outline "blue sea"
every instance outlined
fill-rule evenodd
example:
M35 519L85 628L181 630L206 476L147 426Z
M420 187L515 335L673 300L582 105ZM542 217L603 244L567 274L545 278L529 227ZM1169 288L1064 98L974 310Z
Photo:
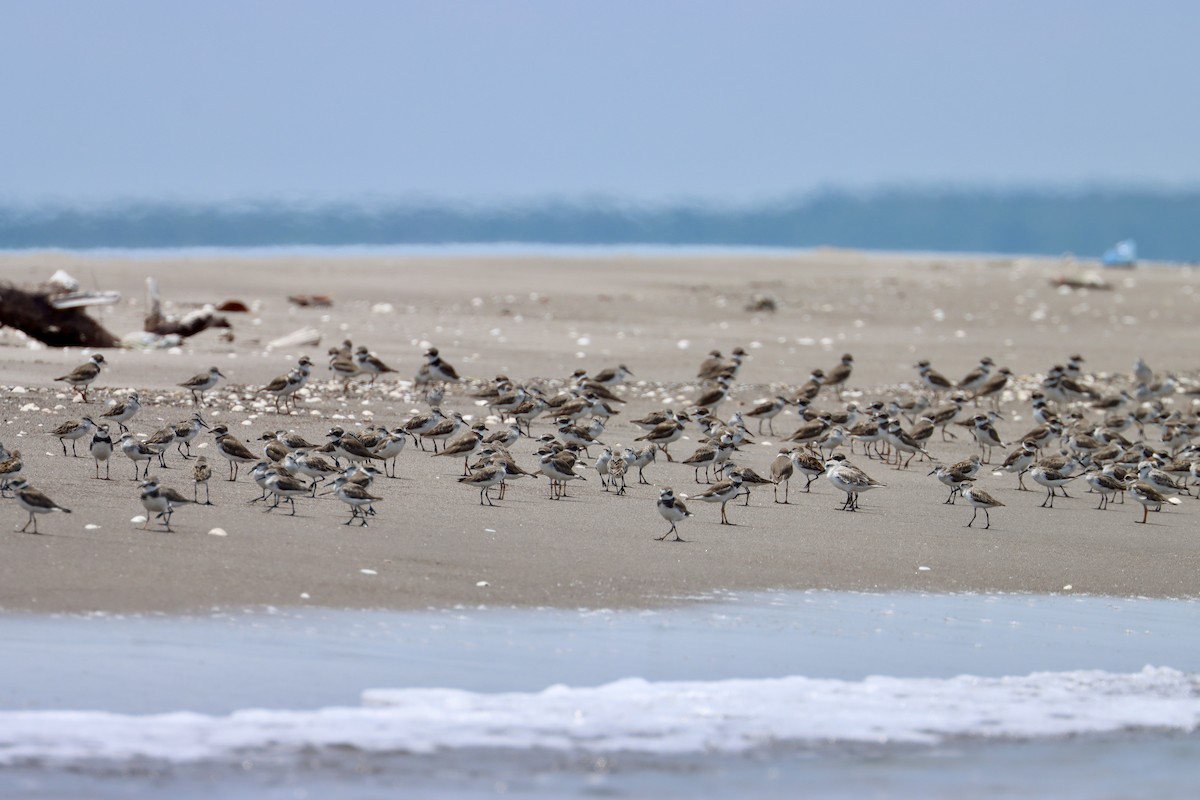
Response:
M258 609L187 616L0 616L0 797L380 797L399 789L424 797L688 797L720 795L743 797L1194 797L1200 769L1200 647L1196 647L1200 602L998 594L939 595L808 592L735 594L682 598L678 606L640 611L460 608L416 612Z

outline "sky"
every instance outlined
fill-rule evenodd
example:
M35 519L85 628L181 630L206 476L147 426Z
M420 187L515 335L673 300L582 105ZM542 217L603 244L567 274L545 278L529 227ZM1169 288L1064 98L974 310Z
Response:
M0 201L19 204L108 202L115 200L282 200L309 202L413 198L490 204L546 198L597 198L642 203L748 203L832 187L857 189L905 185L1069 187L1100 183L1179 187L1200 185L1195 132L1200 128L1200 2L1086 0L769 2L502 0L222 1L191 3L119 0L0 0Z

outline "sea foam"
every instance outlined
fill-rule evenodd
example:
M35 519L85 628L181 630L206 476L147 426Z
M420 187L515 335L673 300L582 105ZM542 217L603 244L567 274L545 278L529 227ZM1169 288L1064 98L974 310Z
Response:
M1049 672L997 678L962 676L946 679L871 677L857 682L799 677L701 682L652 682L632 678L590 688L551 687L536 693L479 693L446 689L380 689L364 692L363 707L335 707L316 710L241 710L226 716L180 713L141 716L85 711L0 712L0 764L57 763L158 759L170 762L223 761L259 754L279 757L334 748L383 753L424 753L469 748L551 749L556 751L631 752L668 756L712 752L736 753L759 747L854 744L934 744L956 737L1024 739L1151 729L1193 732L1200 726L1200 676L1165 668L1147 667L1132 675L1095 671Z

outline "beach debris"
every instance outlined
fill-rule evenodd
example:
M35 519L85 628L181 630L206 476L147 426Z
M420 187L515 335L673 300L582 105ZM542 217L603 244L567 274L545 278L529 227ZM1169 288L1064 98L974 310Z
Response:
M378 575L377 571L372 569L367 569L363 568L365 569L360 569L360 573L366 575Z
M918 566L918 571L931 571L931 568L927 566Z
M331 296L321 295L293 295L288 297L289 302L302 307L330 307L334 304Z
M168 350L179 347L182 343L182 337L176 334L161 335L147 331L134 331L122 337L121 342L123 346L131 349L160 350Z
M216 527L209 530L208 534L213 536L224 537L229 536L226 530L220 527Z
M250 309L248 305L242 301L231 299L223 302L216 307L216 311L230 313L249 313Z
M78 282L60 270L47 282L28 288L20 288L8 282L0 282L0 327L10 327L46 345L61 347L113 348L121 345L115 336L86 314L84 309L91 305L116 303L121 295L115 292L78 292Z
M377 303L371 306L371 312L375 314L391 314L395 313L395 307L393 304L386 302L380 302L382 303Z
M147 521L147 517L144 515L138 515L133 517L132 517L130 521L132 524L139 525L143 524Z
M146 280L147 306L148 310L143 323L144 331L163 336L174 334L184 338L193 336L210 328L228 328L232 327L226 318L217 315L215 306L208 304L188 312L181 317L164 314L156 280L149 276Z
M96 530L101 528L101 526L97 524L93 523L89 523L84 526L84 530Z
M764 312L771 313L777 311L777 304L773 297L759 294L755 294L745 308L746 311L754 313Z
M477 586L475 587L486 587L490 585L488 581L477 581L475 585Z
M1114 288L1111 283L1105 280L1097 272L1087 272L1069 276L1061 275L1050 279L1050 285L1056 288L1081 289L1108 291Z
M305 327L271 341L266 346L268 350L296 347L319 346L322 335L315 328Z

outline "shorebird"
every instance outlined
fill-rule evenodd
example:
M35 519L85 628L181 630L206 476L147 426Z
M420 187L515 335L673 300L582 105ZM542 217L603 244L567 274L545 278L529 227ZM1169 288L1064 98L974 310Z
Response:
M353 463L380 460L379 456L366 446L363 441L353 434L344 432L341 427L333 427L327 434L335 461L342 457Z
M289 454L284 460L284 466L290 471L297 472L314 479L311 485L312 495L315 498L318 485L328 479L340 474L340 470L333 464L318 454L301 450Z
M448 418L444 418L419 434L422 439L428 439L433 443L434 453L438 454L438 442L447 440L456 435L465 423L461 413L454 411ZM406 425L406 430L412 431Z
M15 530L25 533L31 522L34 527L32 533L38 534L36 515L56 512L71 513L70 509L60 506L40 491L31 487L25 479L19 478L10 482L10 487L14 492L14 496L19 506L29 513L29 518L23 527Z
M346 481L332 491L336 498L351 507L351 517L343 524L350 525L356 517L360 517L360 526L367 526L368 510L363 506L368 506L383 498L372 495L363 487L355 483Z
M959 381L957 388L962 391L967 393L971 393L975 392L985 384L991 375L991 370L994 365L994 361L989 357L984 357L976 368L970 371L963 379Z
M277 498L274 504L267 507L266 511L268 512L279 506L285 500L289 503L291 510L291 517L295 515L294 497L308 494L310 487L302 481L280 469L274 469L268 476L266 482L266 489Z
M121 432L128 432L128 427L124 424L132 419L141 409L140 399L137 391L128 395L125 400L116 402L108 410L101 414L102 419L109 419L117 423Z
M726 365L726 363L720 351L711 349L706 360L702 362L698 370L696 377L704 381L715 380Z
M236 481L239 465L253 463L259 460L246 446L242 441L231 435L225 425L219 425L210 430L214 437L217 450L230 464L230 476L227 481Z
M732 525L728 520L726 512L726 506L728 502L739 496L742 490L742 479L738 474L733 474L729 478L718 481L707 487L699 495L694 495L691 499L712 503L720 503L721 520L719 524Z
M294 398L294 394L299 390L305 380L305 376L300 367L295 367L284 374L276 377L262 387L262 391L274 397L276 414L288 411L289 398ZM281 400L283 404L282 411L280 406Z
M589 381L605 386L615 386L624 382L626 378L633 375L633 374L623 363L614 368L605 368L595 375Z
M462 380L453 366L441 359L437 348L431 347L425 352L426 363L423 370L430 379L426 382L439 381L446 384Z
M471 429L447 443L440 453L435 453L433 457L453 457L460 456L464 457L463 476L469 476L470 472L468 467L469 459L479 451L482 445L483 435L487 432L486 427L481 423L475 423Z
M915 365L918 370L920 380L933 394L936 399L943 392L948 391L954 388L952 383L943 375L931 367L931 363L927 360L922 360Z
M744 506L748 506L751 492L749 487L756 485L773 485L773 481L759 475L751 467L738 467L729 460L722 465L722 470L725 477L731 477L735 475L741 479L741 496L745 497Z
M1006 446L995 429L989 417L980 414L973 417L974 426L972 431L980 447L983 463L990 463L990 456L993 448Z
M202 402L202 394L215 386L219 378L225 377L216 366L212 366L206 373L200 373L178 385L190 391L194 402L199 406Z
M664 519L670 523L670 529L660 537L655 538L660 541L665 540L667 536L674 534L675 538L670 541L685 541L680 538L676 527L678 522L692 515L681 500L676 498L671 487L665 487L660 492L656 506L659 513Z
M964 488L961 493L962 497L973 507L974 511L971 520L966 527L971 527L977 516L978 510L983 509L985 513L985 529L990 529L990 518L989 509L996 507L1001 507L1005 505L977 486L971 485Z
M1128 492L1137 502L1143 506L1143 519L1139 522L1146 524L1150 507L1154 506L1154 511L1160 511L1163 503L1175 505L1181 504L1180 498L1173 496L1168 496L1146 482L1134 480L1128 488Z
M396 478L396 460L406 447L408 436L402 427L396 427L391 432L382 427L383 436L374 449L374 454L382 460L385 470L385 477ZM391 470L388 474L388 461L391 461Z
M1106 510L1111 498L1126 491L1127 487L1125 483L1111 476L1099 471L1087 472L1083 477L1093 491L1100 495L1100 501L1096 510Z
M77 367L68 374L55 378L56 381L64 381L80 392L83 402L89 402L87 396L87 387L97 379L105 360L102 354L95 354L90 357L89 361Z
M771 464L770 469L774 486L774 502L778 504L788 504L788 494L791 478L794 472L791 456L791 451L787 448L782 448ZM786 492L783 501L778 500L778 487L782 483Z
M9 489L11 483L17 479L23 469L23 462L20 450L14 450L0 461L0 496Z
M370 383L373 384L378 376L387 373L395 373L397 371L386 364L375 355L369 352L365 346L360 346L356 351L354 357L355 362L360 372L371 376Z
M1006 456L999 470L1018 475L1018 489L1022 491L1030 491L1023 483L1023 476L1032 464L1038 449L1037 444L1029 440L1023 440L1020 448L1014 450Z
M825 382L825 376L823 370L816 369L811 372L809 377L804 384L801 385L793 395L793 401L796 402L803 400L812 402L816 398Z
M77 440L87 435L96 428L96 424L89 415L79 420L69 420L56 427L50 434L58 438L65 457L67 453L65 443L66 439L72 441L72 456L77 458L76 444Z
M189 460L192 456L190 452L190 443L198 434L202 428L206 429L210 428L199 413L195 413L187 420L176 423L173 427L175 434L175 442L179 453L185 460ZM188 448L185 453L184 447Z
M635 467L638 471L638 483L646 486L650 483L645 477L643 471L646 466L655 461L658 448L656 444L650 444L640 449L626 448L621 455L627 467Z
M697 408L715 411L716 407L726 398L732 385L732 381L729 377L722 376L717 379L717 386L702 393L696 400L695 405Z
M550 479L551 493L551 499L561 499L565 494L565 484L571 480L587 480L574 472L574 464L562 455L556 455L552 453L544 453L539 460L539 471Z
M804 489L804 493L811 493L811 484L821 475L825 473L825 461L811 454L796 448L791 451L790 457L794 471L806 476L806 483Z
M937 479L951 489L945 504L954 504L954 498L970 485L974 478L962 472L957 471L944 465L940 465L930 472L929 475L936 475Z
M155 451L142 442L135 439L131 433L124 433L119 440L119 446L122 451L133 463L135 469L133 480L139 480L139 462L145 462L145 469L141 471L141 480L148 480L148 471L150 463L157 455Z
M684 430L684 424L677 419L672 419L663 422L641 437L637 437L634 441L646 441L662 449L669 462L674 462L673 458L669 452L669 445L682 437Z
M825 465L827 478L835 488L846 494L846 500L839 510L846 511L857 511L859 507L858 502L858 495L862 492L877 488L882 488L887 486L871 478L864 472L843 459L836 456L826 461Z
M781 395L761 403L746 413L746 416L758 419L758 434L762 436L762 425L765 419L768 423L768 428L771 435L775 435L773 428L773 420L784 408L788 404L788 400Z
M192 502L169 487L162 487L154 480L147 480L140 483L141 493L140 500L147 513L146 519L142 526L143 530L148 529L151 512L157 518L162 520L167 532L173 532L170 523L175 507Z
M505 480L507 470L502 466L487 466L459 478L457 481L480 489L480 505L484 505L485 498L489 506L494 505L490 495L490 488L499 484Z
M165 457L165 453L169 446L175 442L176 435L174 426L168 426L156 431L141 443L157 455L161 468L166 468Z
M1064 497L1070 497L1065 490L1065 485L1079 476L1065 474L1059 470L1037 464L1030 471L1031 478L1036 482L1047 488L1047 496L1041 507L1053 508L1054 489L1062 489Z
M109 426L101 423L93 436L89 449L95 463L95 479L99 479L99 467L101 462L105 463L106 471L105 480L110 480L110 459L114 449L113 442L109 433Z
M852 354L846 353L841 358L840 363L832 368L825 376L823 385L837 388L838 395L840 400L842 393L842 387L848 380L852 372L854 360Z
M194 502L199 503L198 498L198 489L200 485L204 485L206 492L206 500L203 505L214 505L211 501L210 497L209 482L212 476L212 471L205 456L199 456L196 463L193 467L194 497Z

